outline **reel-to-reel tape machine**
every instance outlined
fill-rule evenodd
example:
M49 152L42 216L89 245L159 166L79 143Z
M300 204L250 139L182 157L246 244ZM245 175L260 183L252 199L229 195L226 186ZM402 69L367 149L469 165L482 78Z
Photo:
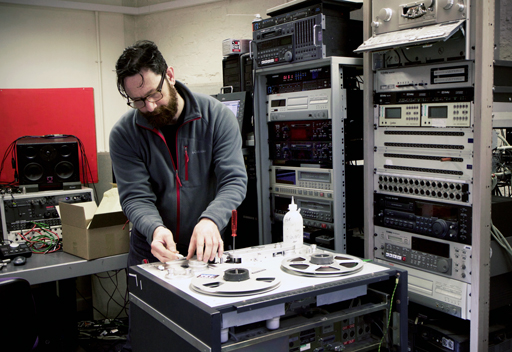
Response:
M155 267L160 271L164 273L164 277L169 280L175 280L187 278L191 279L189 288L196 292L208 295L231 297L257 294L267 292L279 287L281 280L274 267L269 268L256 266L252 264L258 261L258 256L252 258L253 262L241 264L233 264L243 259L234 260L235 251L231 251L215 263L208 264L194 259L188 260L180 259L163 264L161 263L144 265L141 267L148 268ZM354 274L363 269L364 263L362 259L350 255L333 253L318 249L315 245L298 247L290 247L286 250L282 247L278 247L277 255L284 255L288 253L289 257L284 257L280 265L281 270L286 273L300 276L313 277L336 277ZM248 260L248 255L241 255ZM260 249L266 246L256 247Z
M132 344L134 349L161 351L173 350L202 351L229 351L242 350L246 352L267 350L294 351L305 343L303 335L307 333L311 350L335 350L344 345L378 346L382 336L382 327L389 317L391 293L394 289L403 302L407 301L407 271L374 264L350 255L336 253L318 248L314 245L289 245L283 242L229 251L216 261L207 263L183 259L165 263L152 263L131 267L129 273ZM407 306L395 303L397 326L407 327ZM381 328L372 332L369 321L378 321ZM405 339L400 346L408 347ZM304 316L316 316L305 320ZM173 347L165 348L169 343Z

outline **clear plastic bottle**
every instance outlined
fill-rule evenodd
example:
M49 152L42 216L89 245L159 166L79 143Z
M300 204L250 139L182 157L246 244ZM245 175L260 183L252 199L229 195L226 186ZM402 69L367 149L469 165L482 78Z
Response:
M283 219L283 242L286 244L292 244L296 246L302 246L303 242L303 219L300 213L300 209L297 209L297 204L294 203L294 197L288 207L289 211L285 215Z

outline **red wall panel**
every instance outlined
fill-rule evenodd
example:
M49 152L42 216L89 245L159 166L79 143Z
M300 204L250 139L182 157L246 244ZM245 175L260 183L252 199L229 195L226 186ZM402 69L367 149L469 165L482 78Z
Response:
M82 142L89 165L93 183L98 183L97 160L97 154L93 88L58 88L56 89L0 89L0 163L9 145L18 138L26 135L35 136L54 134L74 135ZM6 159L0 178L0 182L14 182L14 171L11 165L11 156ZM87 170L89 183L91 181L91 176ZM80 171L82 176L83 171L81 166Z

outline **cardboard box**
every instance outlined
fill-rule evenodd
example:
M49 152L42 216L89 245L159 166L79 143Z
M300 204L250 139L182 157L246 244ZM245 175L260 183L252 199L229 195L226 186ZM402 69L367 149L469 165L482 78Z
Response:
M97 207L95 202L71 203L66 203L62 202L59 204L62 226L62 233L63 251L89 260L118 254L127 253L129 249L129 228L126 217L121 210L109 212L97 213Z

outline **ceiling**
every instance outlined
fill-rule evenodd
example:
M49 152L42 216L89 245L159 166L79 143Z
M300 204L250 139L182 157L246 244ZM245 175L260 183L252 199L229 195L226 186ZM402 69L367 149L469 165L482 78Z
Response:
M171 1L159 0L131 1L122 1L123 4L128 3L132 6L109 5L105 3L118 3L119 1L98 0L92 1L85 0L79 1L47 0L0 0L0 3L6 3L20 5L60 8L93 11L120 13L130 15L143 15L168 10L170 10L199 5L221 1L223 0L175 0ZM151 5L137 6L141 3L147 4L151 2Z

